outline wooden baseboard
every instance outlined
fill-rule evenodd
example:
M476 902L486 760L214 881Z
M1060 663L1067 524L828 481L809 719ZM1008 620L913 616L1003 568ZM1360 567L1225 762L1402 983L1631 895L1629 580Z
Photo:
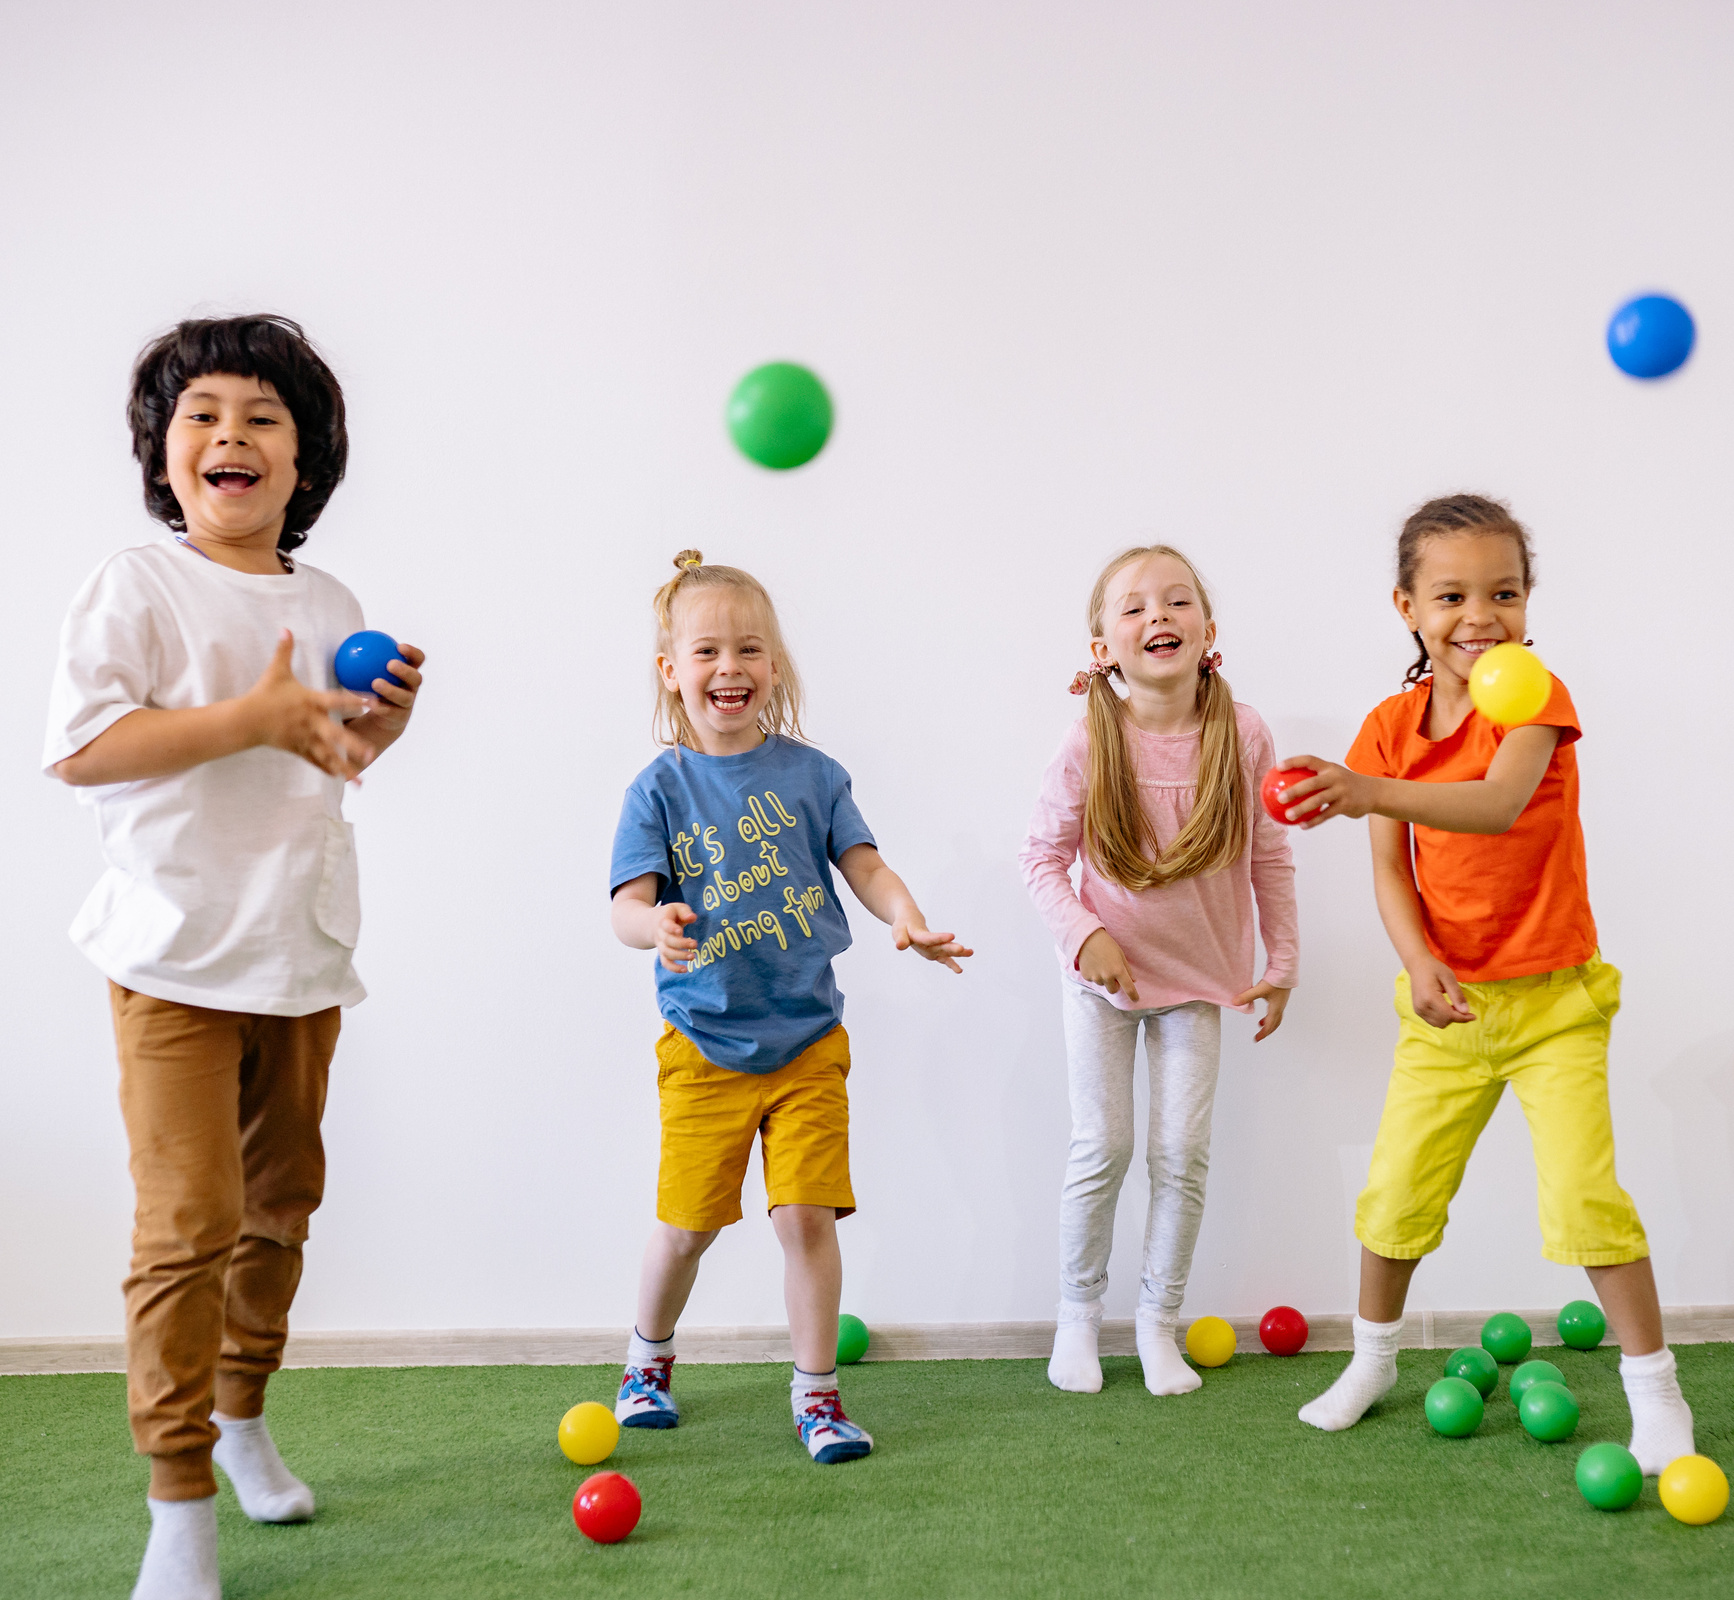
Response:
M284 1365L292 1368L615 1364L625 1355L626 1328L546 1330L425 1330L294 1333L289 1339ZM1054 1323L1032 1322L891 1324L875 1325L868 1360L1036 1359L1051 1353ZM124 1342L118 1338L0 1339L0 1375L125 1371ZM788 1362L792 1357L785 1328L774 1326L682 1328L678 1341L681 1361L706 1363ZM1422 1311L1405 1319L1404 1347L1448 1349L1477 1342L1487 1311ZM1664 1326L1670 1344L1734 1342L1734 1306L1664 1308ZM1352 1348L1352 1316L1322 1312L1310 1317L1309 1352ZM1135 1354L1134 1325L1129 1319L1104 1322L1101 1345L1104 1355ZM1560 1344L1552 1311L1522 1311L1538 1346ZM1241 1351L1260 1355L1256 1317L1231 1318Z

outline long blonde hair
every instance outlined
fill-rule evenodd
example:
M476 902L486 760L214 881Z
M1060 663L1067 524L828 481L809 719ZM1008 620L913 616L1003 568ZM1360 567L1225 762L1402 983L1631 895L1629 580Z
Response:
M1087 711L1088 757L1082 840L1089 860L1102 876L1130 890L1143 890L1222 870L1240 858L1249 838L1249 800L1231 688L1216 670L1201 670L1195 699L1202 733L1194 806L1183 828L1166 847L1155 836L1140 800L1136 766L1129 744L1125 703L1102 672L1089 674ZM1190 559L1172 546L1158 544L1121 551L1101 570L1090 596L1088 622L1092 638L1106 638L1104 611L1109 581L1129 563L1158 555L1178 560L1189 571L1207 622L1214 618L1209 594Z
M745 594L760 612L761 628L777 670L777 680L757 721L763 734L807 742L801 723L803 692L800 677L784 642L773 603L762 583L740 568L704 564L702 552L688 548L672 558L677 574L658 590L653 600L657 654L672 658L680 603L705 590L729 589ZM700 748L679 691L668 689L658 672L652 732L658 743L675 747Z

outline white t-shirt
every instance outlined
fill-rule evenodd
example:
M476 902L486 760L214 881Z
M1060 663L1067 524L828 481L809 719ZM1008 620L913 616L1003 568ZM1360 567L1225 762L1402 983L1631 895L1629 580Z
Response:
M221 1010L297 1017L366 996L350 961L361 923L353 830L342 816L343 783L288 752L261 746L174 775L78 789L80 799L94 808L107 868L69 930L74 941L115 983L156 998ZM268 665L284 626L294 634L293 671L301 684L335 690L334 655L342 640L365 625L359 604L341 582L308 565L277 576L238 573L169 538L115 554L92 574L73 601L63 627L43 758L45 770L73 754L136 708L196 708L246 693Z

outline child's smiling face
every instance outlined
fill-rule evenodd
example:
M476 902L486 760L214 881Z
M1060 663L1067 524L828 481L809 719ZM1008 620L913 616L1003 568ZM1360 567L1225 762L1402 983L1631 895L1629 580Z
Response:
M1422 638L1437 677L1467 690L1468 677L1478 657L1495 644L1525 640L1527 597L1522 552L1516 539L1505 533L1479 534L1467 533L1430 536L1421 548L1412 592L1398 589L1393 600L1407 627Z
M1129 687L1168 688L1195 682L1201 657L1215 639L1216 625L1207 618L1195 578L1187 565L1171 556L1158 554L1128 563L1110 578L1104 596L1102 616L1103 635L1092 642L1098 661L1118 665Z
M685 710L706 754L732 754L756 747L764 738L758 722L779 679L759 606L747 595L730 589L712 589L681 598L677 606L671 655L658 655L657 666L665 687L680 694Z
M166 476L186 521L188 534L227 544L267 541L274 548L288 503L298 485L297 467L298 435L293 416L268 382L215 372L193 379L180 395L166 433Z

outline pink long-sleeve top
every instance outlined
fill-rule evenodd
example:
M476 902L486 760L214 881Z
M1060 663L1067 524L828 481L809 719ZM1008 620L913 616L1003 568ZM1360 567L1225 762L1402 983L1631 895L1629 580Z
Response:
M1257 798L1262 776L1276 762L1272 735L1255 709L1235 702L1251 821L1249 846L1229 868L1207 875L1135 892L1102 877L1084 854L1076 888L1070 872L1080 853L1088 764L1087 721L1074 724L1047 770L1020 860L1028 890L1052 932L1066 977L1126 1010L1172 1006L1198 1000L1227 1006L1254 984L1254 907L1268 960L1263 981L1292 988L1298 974L1298 925L1290 848L1283 828L1267 816ZM1193 807L1202 734L1153 735L1125 724L1146 815L1164 846L1178 835ZM1139 1002L1084 982L1076 966L1083 943L1099 927L1106 929L1124 951L1138 990Z

